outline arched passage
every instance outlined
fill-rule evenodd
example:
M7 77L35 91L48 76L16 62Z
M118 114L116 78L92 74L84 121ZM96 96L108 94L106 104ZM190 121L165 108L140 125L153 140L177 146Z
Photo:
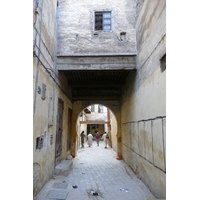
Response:
M102 139L102 136L105 132L109 134L108 144L116 153L117 151L117 121L115 116L111 110L107 107L101 104L93 104L83 109L79 114L77 118L76 128L77 136L77 149L83 146L81 144L80 134L83 130L86 136L90 133L93 135L93 140L95 140L97 131L100 135ZM85 136L85 142L86 140L87 136L86 138ZM88 145L86 144L86 142L84 146Z
M117 131L116 136L117 134L116 145L116 152L118 156L121 156L122 153L121 148L121 106L119 101L75 101L72 106L73 107L72 117L72 121L71 140L71 155L75 157L77 155L78 143L77 131L76 129L77 119L83 109L91 105L96 104L100 104L105 106L111 110L114 115L116 119L117 125Z

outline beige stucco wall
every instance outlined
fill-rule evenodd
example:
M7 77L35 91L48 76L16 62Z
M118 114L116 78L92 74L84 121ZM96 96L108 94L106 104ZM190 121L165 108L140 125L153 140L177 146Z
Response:
M110 118L111 132L111 137L112 147L115 152L117 152L117 122L115 116L111 111L110 113Z
M35 181L34 186L35 196L37 193L50 178L52 177L55 165L55 141L56 135L57 117L57 113L58 97L64 101L63 120L62 146L62 154L57 159L57 161L65 159L70 152L66 150L67 135L68 125L67 120L68 122L68 107L71 107L71 103L67 97L60 91L58 87L55 88L55 93L54 114L53 111L53 82L44 71L44 70L40 69L39 72L38 86L45 82L47 88L46 93L46 97L44 101L39 94L37 97L36 104L36 108L34 116L33 127L33 159L34 167L37 163L37 168L33 170L34 179ZM44 145L42 149L36 149L36 138L44 135ZM51 134L53 137L53 142L54 143L50 144L50 140ZM39 173L39 177L35 177L38 173ZM53 116L53 121L51 120Z
M34 0L33 3L33 22L35 23L35 27L33 29L33 40L37 39L33 43L36 56L33 57L33 195L36 195L48 180L52 177L55 165L55 142L56 134L58 102L58 98L62 99L64 103L63 118L62 149L62 154L57 160L67 159L66 158L70 151L66 151L67 134L68 126L68 107L72 108L72 104L68 97L61 91L60 87L54 82L56 70L56 34L57 26L56 15L57 1L55 0L43 1L43 6L41 0L38 5L39 14L35 15L34 10L36 1ZM36 149L36 138L44 136L44 141L42 149ZM42 84L46 84L46 92L45 99L42 99L42 91L39 95L38 90L38 86L42 89ZM59 80L57 79L58 84L62 81L62 77L57 74ZM42 19L41 40L40 39L40 33L41 15ZM53 135L53 142L54 143L50 144L50 139ZM43 64L38 63L38 57ZM67 88L65 87L62 86L63 91ZM39 51L39 45L40 47L40 54ZM42 10L42 5L43 7L43 13Z
M160 60L166 52L166 23L165 19L166 9L166 2L158 0L152 1L146 0L138 18L136 34L137 34L137 49L138 53L137 58L137 72L131 73L127 80L129 84L124 87L124 90L121 111L122 154L123 158L132 168L138 176L149 188L157 198L166 198L166 116L166 71L161 72L160 65Z
M95 54L112 53L110 54L129 53L136 53L136 32L134 26L134 1L130 0L123 0L125 1L118 0L112 1L114 0L98 0L94 1L84 0L86 1L79 0L75 1L65 0L59 0L59 19L58 28L59 32L58 41L58 55L61 56L62 55ZM94 11L111 11L112 19L112 31L94 31ZM122 41L120 39L120 32L126 32L126 40ZM98 36L93 35L98 33Z

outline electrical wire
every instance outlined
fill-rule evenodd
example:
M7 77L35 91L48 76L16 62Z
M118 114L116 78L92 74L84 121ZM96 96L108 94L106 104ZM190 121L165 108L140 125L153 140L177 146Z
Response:
M148 121L152 121L153 120L166 118L166 116L158 116L154 118L144 119L145 120L131 121L122 123L122 124L135 123Z
M61 90L67 97L68 98L71 100L71 99L66 93L64 90L64 88L63 90L59 84L51 74L51 72L47 69L49 69L53 72L54 72L57 78L58 78L55 72L51 69L46 67L40 59L35 52L33 52L33 56L37 58L39 62L40 64L41 62L41 64L44 68L49 74L52 78L54 81L58 86Z

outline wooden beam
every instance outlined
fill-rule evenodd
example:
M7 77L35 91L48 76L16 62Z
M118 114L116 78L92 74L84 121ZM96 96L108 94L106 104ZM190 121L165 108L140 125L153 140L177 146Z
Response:
M125 85L125 79L124 81L116 82L110 81L112 82L97 82L93 81L89 82L82 81L82 82L75 81L73 82L69 82L69 87L88 87L86 88L91 87L107 87L105 88L112 87L123 87L121 86Z
M73 103L75 101L94 101L101 100L99 101L106 100L118 100L118 102L121 98L121 96L101 96L97 97L93 96L86 96L88 97L84 96L73 96L73 101L72 99Z

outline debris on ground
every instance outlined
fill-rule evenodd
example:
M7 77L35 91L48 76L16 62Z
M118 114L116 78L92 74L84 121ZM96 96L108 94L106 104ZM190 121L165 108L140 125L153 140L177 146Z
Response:
M117 156L116 158L117 160L121 160L123 158L121 156Z
M71 187L75 188L79 188L78 187L77 185L75 185Z
M96 192L94 192L93 195L97 196L99 194Z
M120 191L130 192L128 191L130 190L126 189L120 188Z

